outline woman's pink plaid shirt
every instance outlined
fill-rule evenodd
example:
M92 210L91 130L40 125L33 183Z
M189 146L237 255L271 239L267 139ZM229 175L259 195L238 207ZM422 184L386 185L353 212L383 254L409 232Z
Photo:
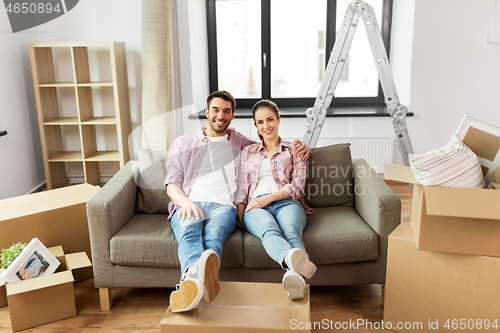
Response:
M301 160L296 154L297 148L291 142L281 140L280 146L273 155L271 159L271 171L275 182L279 189L283 189L289 194L291 198L302 206L307 215L311 214L315 211L304 203L304 192L307 174L306 161ZM239 190L235 199L236 204L241 203L248 204L249 198L251 199L256 189L262 163L267 154L266 150L261 142L245 147L241 153L241 166L243 175L239 177L240 181L239 186Z

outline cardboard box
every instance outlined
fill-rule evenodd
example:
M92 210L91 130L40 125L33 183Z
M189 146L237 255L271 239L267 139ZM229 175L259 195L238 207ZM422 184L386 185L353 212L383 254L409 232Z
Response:
M85 251L90 259L91 254L89 233L86 210L86 203L101 187L87 184L80 184L72 186L1 200L0 207L0 249L9 247L16 242L27 243L33 238L38 238L47 247L62 245L66 253L75 253Z
M310 321L309 294L309 287L304 299L292 301L288 299L286 291L281 284L269 283L221 282L221 291L215 300L209 303L204 303L199 307L185 313L173 313L169 307L160 324L160 332L165 333L207 332L228 333L237 332L241 333L250 332L311 332L304 328Z
M7 298L12 327L14 332L71 317L76 315L76 309L73 285L73 273L76 273L80 269L91 267L91 264L85 252L81 252L64 256L63 264L67 269L50 275L27 280L6 284Z
M69 270L72 272L73 278L75 283L85 280L92 276L92 265L88 257L80 253L65 254L62 246L47 248L61 263L55 272L59 272Z
M7 301L6 292L5 283L1 277L0 280L0 307L3 307L7 305L8 304ZM0 268L0 275L3 273L4 269Z
M497 206L500 201L500 191L489 189L473 189L432 186L422 186L416 180L410 167L391 164L384 164L385 174L386 179L404 182L413 184L413 194L411 216L411 226L416 242L418 250L467 254L493 256L500 256L500 211Z
M384 322L384 328L390 329L397 332L436 332L453 331L453 328L464 331L480 331L479 326L480 321L483 330L489 320L490 330L498 330L491 327L496 323L500 328L500 285L497 280L500 275L500 258L422 251L418 251L409 224L400 224L389 237L387 275L385 295ZM450 328L446 328L447 322Z

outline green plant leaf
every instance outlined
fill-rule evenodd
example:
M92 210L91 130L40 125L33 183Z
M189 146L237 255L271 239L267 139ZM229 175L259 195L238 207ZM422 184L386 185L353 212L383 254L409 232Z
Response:
M2 249L1 254L1 264L0 266L5 269L7 269L10 265L19 255L24 249L25 248L27 244L26 243L22 244L20 243L21 242L14 244L8 249Z

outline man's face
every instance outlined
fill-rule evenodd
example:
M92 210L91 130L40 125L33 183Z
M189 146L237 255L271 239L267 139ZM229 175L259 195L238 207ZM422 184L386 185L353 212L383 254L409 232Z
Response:
M220 98L216 97L211 101L210 106L206 111L206 115L208 119L209 126L206 131L205 135L210 136L222 136L226 134L227 129L234 117L234 113L232 110L230 101L226 101Z

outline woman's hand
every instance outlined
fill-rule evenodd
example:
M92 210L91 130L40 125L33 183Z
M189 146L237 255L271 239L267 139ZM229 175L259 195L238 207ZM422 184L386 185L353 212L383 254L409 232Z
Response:
M255 208L262 208L268 205L272 202L274 201L271 194L260 197L256 198L251 201L246 208L245 212L247 212Z
M308 160L309 156L309 152L310 152L309 148L305 143L298 139L295 139L293 143L296 146L298 146L297 152L297 156L302 160L304 161Z

